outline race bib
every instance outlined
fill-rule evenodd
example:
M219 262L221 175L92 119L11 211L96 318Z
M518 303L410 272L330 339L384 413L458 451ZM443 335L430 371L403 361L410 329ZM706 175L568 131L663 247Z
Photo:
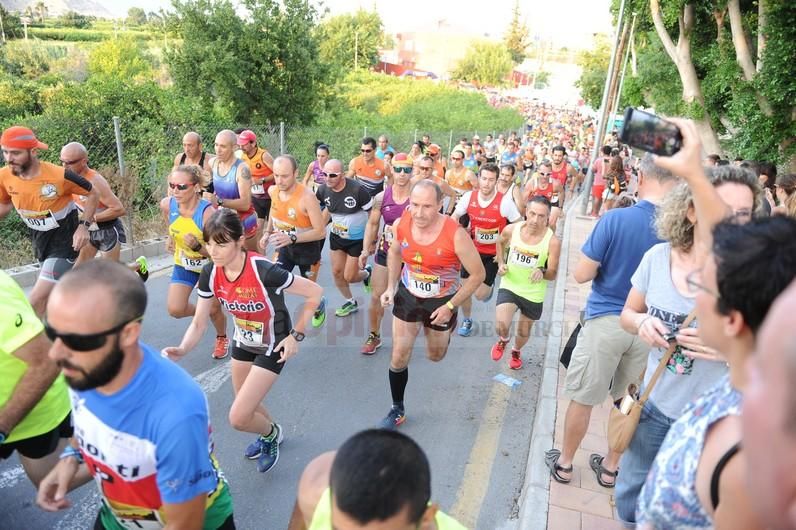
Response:
M385 225L384 228L383 236L383 240L387 243L387 247L391 245L394 238L394 233L391 225Z
M489 229L481 228L476 227L475 232L475 241L480 244L496 244L498 237L498 228Z
M121 517L115 514L114 515L116 520L123 528L133 530L159 530L164 528L164 525L158 521L153 519L131 518Z
M414 295L420 298L426 298L435 297L440 294L440 280L439 276L417 273L409 271L409 283L408 290Z
M339 237L343 238L347 238L349 229L347 225L343 223L337 222L333 222L332 225L331 232Z
M264 327L263 323L259 322L244 320L246 319L235 318L235 330L237 340L245 345L252 347L263 347L263 331Z
M279 231L287 233L295 233L296 227L290 224L274 219L274 228Z
M50 210L35 212L19 212L24 223L31 229L44 232L58 228L59 224Z
M518 248L512 248L510 253L509 264L525 268L533 268L537 266L538 260L538 254Z
M181 264L184 269L188 271L193 272L199 273L207 262L207 258L201 257L197 258L189 257L182 253L181 256Z
M265 191L264 184L260 183L261 184L252 184L251 189L251 193L255 195L264 195Z

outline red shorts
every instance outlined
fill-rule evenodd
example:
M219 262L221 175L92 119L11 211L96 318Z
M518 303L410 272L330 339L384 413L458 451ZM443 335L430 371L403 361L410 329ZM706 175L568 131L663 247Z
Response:
M602 199L602 197L606 187L605 183L600 185L595 184L592 188L592 196L596 199Z

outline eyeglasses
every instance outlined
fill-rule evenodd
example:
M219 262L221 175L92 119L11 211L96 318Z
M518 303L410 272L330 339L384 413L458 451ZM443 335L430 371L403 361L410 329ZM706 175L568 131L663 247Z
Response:
M361 152L364 153L368 153L373 152L373 149L361 149Z
M686 283L690 293L695 295L698 291L702 291L718 299L721 298L720 294L700 283L702 269L697 269L690 272L686 277Z
M412 172L412 168L411 167L403 166L394 166L393 169L396 173L406 173L408 174Z
M60 339L66 347L72 350L82 352L92 351L101 348L107 341L107 336L118 333L127 325L131 323L141 321L143 317L142 315L131 320L126 321L106 331L93 334L81 334L61 333L54 329L45 320L44 325L44 330L47 337L53 342L57 339Z
M85 157L80 157L80 158L69 161L61 159L60 162L64 165L72 165L77 163L81 161Z
M419 166L419 169L425 171L429 171L433 169L433 167L429 166Z
M181 184L169 183L169 188L173 190L177 190L184 191L188 189L194 185L192 184Z
M340 176L342 174L340 173L328 173L322 172L322 176L326 177L327 179L330 178L336 178Z

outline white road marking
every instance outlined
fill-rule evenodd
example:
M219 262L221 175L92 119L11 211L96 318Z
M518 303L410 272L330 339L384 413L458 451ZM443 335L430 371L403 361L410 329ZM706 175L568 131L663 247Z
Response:
M214 393L220 389L223 385L231 376L231 367L230 362L222 362L222 363L210 369L195 376L194 379L201 387L204 393L209 394Z
M18 483L21 478L26 478L24 470L20 464L14 467L1 473L0 474L0 489L12 487Z

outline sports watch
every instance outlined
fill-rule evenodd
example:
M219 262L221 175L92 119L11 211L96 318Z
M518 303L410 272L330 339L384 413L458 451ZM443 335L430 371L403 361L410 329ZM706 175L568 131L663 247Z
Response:
M91 221L84 219L78 221L79 225L82 225L86 227L87 228L91 227L92 223Z
M291 329L290 331L290 335L298 342L300 342L304 340L305 336L305 334L297 331L295 329Z
M291 233L290 232L289 237L291 241L291 244L295 244L297 241L297 236L295 233Z
M218 207L222 207L223 205L223 199L217 196L216 201Z

